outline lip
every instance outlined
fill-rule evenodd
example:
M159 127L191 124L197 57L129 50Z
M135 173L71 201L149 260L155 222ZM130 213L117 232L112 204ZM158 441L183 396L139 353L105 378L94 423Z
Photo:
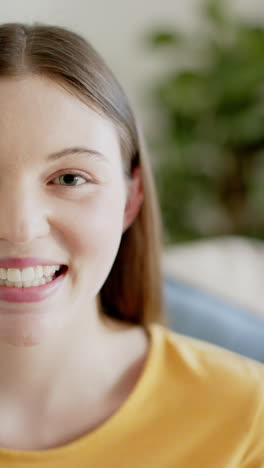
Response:
M24 303L28 302L30 303L35 302L39 302L44 300L56 292L60 288L67 273L68 269L65 267L64 271L54 280L46 284L39 286L34 287L18 288L14 287L0 286L0 301L12 302L19 303Z
M38 257L3 257L5 258L0 258L0 268L20 268L22 269L28 267L40 265L64 265L66 264L60 262L60 261L50 259L46 259Z

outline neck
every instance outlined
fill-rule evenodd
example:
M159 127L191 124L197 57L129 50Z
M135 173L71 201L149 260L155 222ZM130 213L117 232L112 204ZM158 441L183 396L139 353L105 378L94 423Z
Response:
M71 388L75 386L81 386L84 378L97 386L97 394L100 386L102 392L108 377L109 362L112 358L111 352L113 332L101 323L95 310L90 314L86 312L78 322L70 323L67 329L61 330L59 334L42 343L32 346L15 346L2 342L0 344L0 406L10 403L10 407L16 401L18 405L27 402L39 401L43 402L48 401L55 395L65 394L65 388ZM89 387L92 399L94 385Z

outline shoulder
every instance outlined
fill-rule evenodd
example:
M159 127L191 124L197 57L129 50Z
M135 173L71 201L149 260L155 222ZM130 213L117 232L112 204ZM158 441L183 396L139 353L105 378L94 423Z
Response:
M264 431L264 364L212 344L172 331L161 325L154 325L153 332L160 344L164 358L163 363L164 372L167 377L174 396L180 395L182 404L186 408L185 417L190 418L195 426L195 415L199 416L196 421L204 415L208 422L209 426L213 427L218 424L226 434L230 427L239 435L244 444L245 458L250 463L253 456L260 460L264 453L263 437Z
M243 382L249 388L259 386L263 389L264 373L264 364L216 345L185 335L178 333L158 324L152 326L153 331L159 338L160 343L162 343L163 349L174 363L187 373L195 374L210 385L210 381L213 384L220 382L228 382L224 379L230 380L238 384Z
M264 365L261 363L215 345L172 331L161 325L155 324L152 328L153 341L156 345L156 359L159 353L159 374L171 384L167 388L176 395L182 392L188 400L208 410L212 409L216 413L221 406L223 410L232 409L232 413L243 415L250 422L257 414L262 413L262 423L264 432Z
M176 434L182 450L189 456L190 443L193 451L192 456L196 458L200 456L219 461L228 456L234 457L243 462L243 466L260 466L264 459L264 446L263 442L264 426L264 365L261 363L207 342L177 333L159 324L152 324L150 328L152 343L144 380L145 387L151 387L150 395L155 404L155 420L159 420L159 427L163 421L164 427L170 427L171 433ZM212 463L203 466L216 466ZM208 447L212 447L212 452L208 451Z

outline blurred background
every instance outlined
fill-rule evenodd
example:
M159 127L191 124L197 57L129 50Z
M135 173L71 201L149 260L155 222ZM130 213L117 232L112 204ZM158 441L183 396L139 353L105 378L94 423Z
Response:
M264 0L174 0L150 1L99 0L92 2L84 0L11 0L7 2L0 0L0 22L34 22L49 23L67 27L81 34L92 43L114 72L125 91L141 123L151 155L164 227L163 267L164 271L164 290L171 327L178 331L224 346L264 362L264 247L264 179Z

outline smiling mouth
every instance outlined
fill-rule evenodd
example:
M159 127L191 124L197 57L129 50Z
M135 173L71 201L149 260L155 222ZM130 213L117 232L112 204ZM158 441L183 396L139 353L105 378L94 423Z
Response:
M49 283L55 282L56 279L60 276L65 275L68 269L68 265L61 265L60 267L52 276L43 278L38 280L35 280L27 282L18 282L17 285L14 281L13 283L8 281L9 280L0 280L0 287L5 289L7 288L8 290L13 289L20 289L24 290L30 288L41 288L48 284Z

